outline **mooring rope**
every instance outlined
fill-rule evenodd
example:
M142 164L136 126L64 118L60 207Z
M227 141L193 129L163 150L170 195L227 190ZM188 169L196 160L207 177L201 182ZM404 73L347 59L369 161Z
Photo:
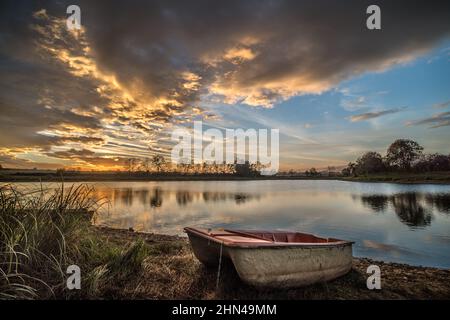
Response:
M219 285L220 273L221 269L222 255L223 246L223 242L221 242L220 245L219 263L218 267L216 283L216 292L218 289Z

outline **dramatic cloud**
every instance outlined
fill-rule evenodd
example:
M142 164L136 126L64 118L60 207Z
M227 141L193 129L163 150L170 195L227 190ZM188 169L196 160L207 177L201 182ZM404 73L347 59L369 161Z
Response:
M351 122L356 122L368 120L380 117L385 115L397 113L405 109L406 108L394 108L396 109L392 109L375 112L369 112L352 116L349 118Z
M414 121L407 122L406 126L425 125L429 125L430 128L437 128L446 126L450 126L450 111L448 112L444 112L436 114L428 118L423 119Z
M78 150L72 149L68 149L70 150L63 151L59 151L51 153L50 155L54 157L66 159L67 158L76 158L89 156L93 156L95 153L92 151L85 149Z
M73 159L63 151L90 149L95 154L78 158L96 162L95 157L117 162L115 157L168 152L161 137L170 126L187 123L198 117L215 117L203 106L214 101L232 104L239 103L251 106L270 107L293 96L312 93L321 93L334 87L342 81L366 72L378 72L409 61L425 53L449 35L450 5L448 1L434 1L432 7L427 1L377 1L382 10L382 30L370 31L365 27L366 9L371 2L356 0L344 2L308 1L237 0L214 2L203 0L181 1L63 1L30 2L3 1L0 16L0 149L16 148L15 156L31 149L52 159ZM83 30L73 32L65 27L66 9L69 4L80 5ZM383 115L369 112L352 122ZM365 100L349 101L349 108L358 108Z
M32 168L37 167L35 162L25 159L18 158L11 154L0 152L0 165L5 168L9 168L28 169ZM64 165L60 164L40 162L39 163L38 167L41 169L52 169L64 167L62 166Z

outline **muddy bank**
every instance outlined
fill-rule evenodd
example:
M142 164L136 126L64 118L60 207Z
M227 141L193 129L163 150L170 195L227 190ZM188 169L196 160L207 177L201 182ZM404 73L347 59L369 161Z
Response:
M150 248L151 253L143 262L142 269L124 282L109 285L107 290L103 292L103 298L110 297L128 299L450 299L450 270L445 270L426 267L416 267L402 264L388 263L362 258L354 258L353 267L350 273L340 278L330 282L317 284L303 288L282 290L264 289L258 289L247 285L241 281L230 263L225 262L219 281L219 286L216 290L217 270L206 269L194 256L187 239L182 237L165 235L140 233L127 230L112 229L107 227L94 227L98 236L104 240L120 245L125 245L142 238ZM372 264L380 266L382 274L382 290L368 290L366 286L367 267Z

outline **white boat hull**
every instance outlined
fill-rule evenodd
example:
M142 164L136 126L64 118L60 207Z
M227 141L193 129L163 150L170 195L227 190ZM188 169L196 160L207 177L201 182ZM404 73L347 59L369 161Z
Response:
M241 248L232 248L228 249L228 253L241 279L247 283L257 286L276 287L296 287L309 285L314 283L332 280L349 272L352 266L352 247L348 245L346 246L323 247L307 248L296 247L286 248L257 248L253 249Z

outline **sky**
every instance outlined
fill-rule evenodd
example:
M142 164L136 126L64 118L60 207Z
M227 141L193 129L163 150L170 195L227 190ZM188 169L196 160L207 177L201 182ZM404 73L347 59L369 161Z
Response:
M194 121L202 120L206 128L280 129L280 162L282 170L345 165L367 151L385 152L390 143L399 138L414 139L424 146L425 152L450 154L450 3L446 1L286 1L265 0L231 1L2 1L0 17L0 166L14 168L79 168L89 170L123 169L126 159L150 157L158 153L170 158L170 133L177 127L191 128ZM368 30L366 8L375 3L381 8L381 30ZM68 30L66 8L73 3L81 8L81 30Z

